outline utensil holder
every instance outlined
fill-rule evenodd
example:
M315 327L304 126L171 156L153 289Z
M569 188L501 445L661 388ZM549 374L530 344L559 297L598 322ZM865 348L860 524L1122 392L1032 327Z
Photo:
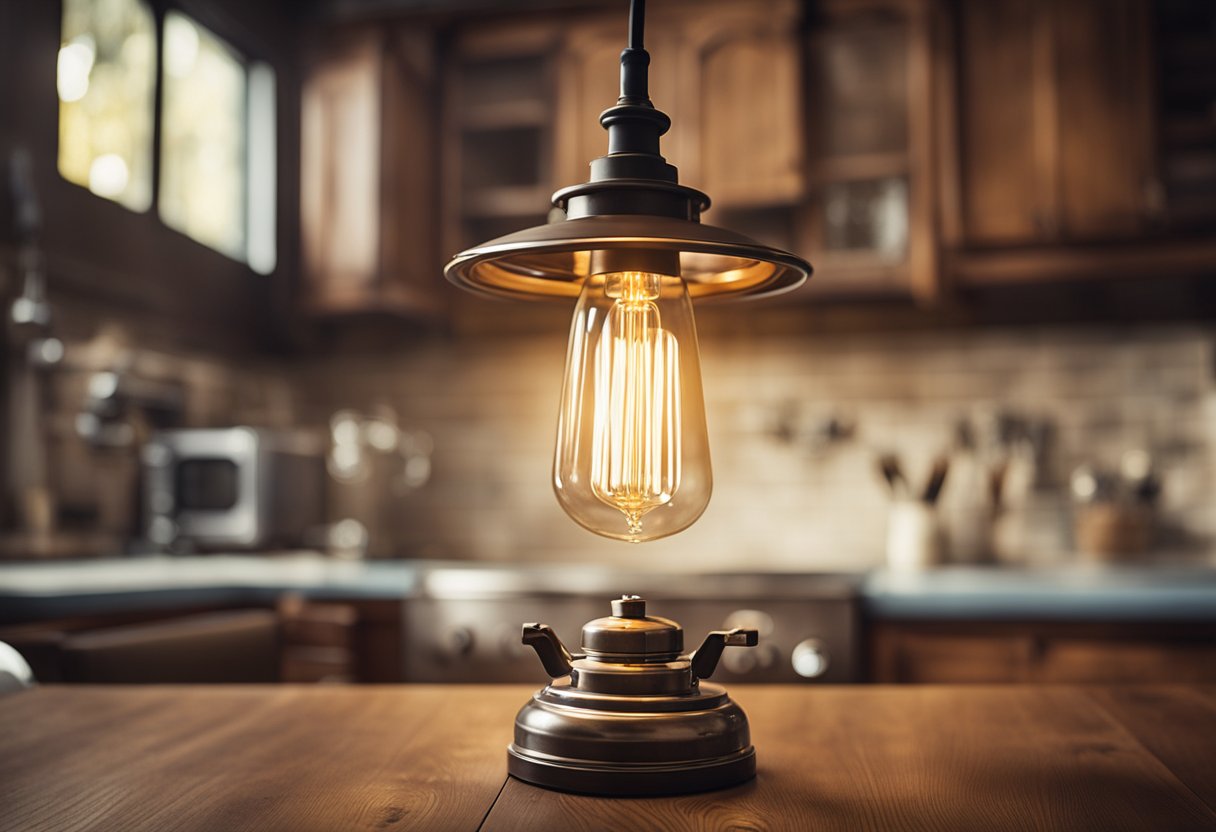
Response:
M897 571L916 571L939 564L942 558L942 535L938 515L934 505L921 501L907 500L893 503L890 510L887 540L887 562L890 569Z

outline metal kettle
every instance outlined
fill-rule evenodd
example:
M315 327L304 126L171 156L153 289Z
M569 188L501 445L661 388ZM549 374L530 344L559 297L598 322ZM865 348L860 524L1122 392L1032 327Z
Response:
M581 652L572 655L549 626L525 623L521 640L535 649L552 682L533 696L516 717L514 740L508 750L508 770L513 776L538 785L568 791L606 795L676 794L720 788L743 782L755 776L755 754L745 713L719 686L701 681L713 674L725 646L756 646L758 631L749 629L711 632L695 652L683 654L683 629L673 620L646 616L646 601L630 594L611 602L612 616L593 620L583 626Z

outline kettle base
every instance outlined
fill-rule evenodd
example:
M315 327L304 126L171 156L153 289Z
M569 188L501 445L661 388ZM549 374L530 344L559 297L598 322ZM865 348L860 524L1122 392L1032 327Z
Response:
M756 773L755 749L750 747L725 757L677 764L617 763L600 764L589 761L548 756L540 757L534 756L512 744L508 749L508 774L534 785L561 791L602 796L651 796L685 794L720 789L741 784L755 778Z

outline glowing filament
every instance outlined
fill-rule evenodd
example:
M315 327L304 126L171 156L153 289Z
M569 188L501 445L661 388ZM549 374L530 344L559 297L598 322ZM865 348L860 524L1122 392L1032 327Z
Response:
M596 498L624 513L631 533L640 534L645 513L670 501L679 486L681 460L679 346L675 336L662 328L658 306L660 276L637 271L606 275L606 294L614 300L596 347L595 368L595 405L592 443L591 486Z

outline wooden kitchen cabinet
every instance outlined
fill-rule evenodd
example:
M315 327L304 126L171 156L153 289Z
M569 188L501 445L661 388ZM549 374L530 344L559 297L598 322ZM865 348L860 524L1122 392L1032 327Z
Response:
M795 249L807 255L817 270L807 289L808 295L911 295L926 301L938 293L936 198L933 52L941 23L936 5L918 0L835 0L818 5L818 14L809 22L806 46L809 112L806 131L810 148L810 193Z
M1176 625L1071 623L879 622L871 632L870 680L881 683L941 684L966 683L1151 683L1216 682L1216 627L1210 624Z
M1152 217L1154 175L1146 0L1001 0L989 3L960 3L956 6L959 53L958 81L962 242L973 246L1034 244L1118 238L1143 232Z
M434 40L430 32L421 28L372 27L328 32L307 50L301 96L301 221L304 309L325 316L369 311L427 318L441 313L441 255L436 244L439 226L434 207L438 198L435 90L437 86Z
M464 27L456 34L445 62L443 98L443 174L444 248L447 255L511 232L545 223L555 185L553 151L554 56L561 30L553 21L493 19Z
M750 3L713 2L662 4L647 10L645 46L652 56L649 88L654 105L672 118L672 128L662 141L662 153L679 171L682 183L708 192L716 208L749 208L796 204L804 192L803 95L799 30L802 12L794 0L764 0ZM561 51L557 107L557 167L563 185L586 181L589 161L607 153L607 134L598 123L599 114L615 103L619 93L619 59L627 37L626 19L617 11L573 20L565 30ZM706 219L714 223L713 207Z
M379 684L398 683L404 680L403 669L404 644L402 601L394 599L376 599L366 598L314 600L290 592L278 599L277 608L281 628L280 679L287 683L350 682Z
M1216 247L1211 234L1216 221L1216 156L1211 149L1210 103L1215 90L1208 79L1216 61L1211 45L1197 49L1189 31L1216 24L1216 13L1179 3L1142 0L1001 0L989 3L956 2L951 6L956 60L943 63L952 93L951 107L943 115L941 227L951 273L960 283L980 285L1079 278L1188 276L1216 268Z

